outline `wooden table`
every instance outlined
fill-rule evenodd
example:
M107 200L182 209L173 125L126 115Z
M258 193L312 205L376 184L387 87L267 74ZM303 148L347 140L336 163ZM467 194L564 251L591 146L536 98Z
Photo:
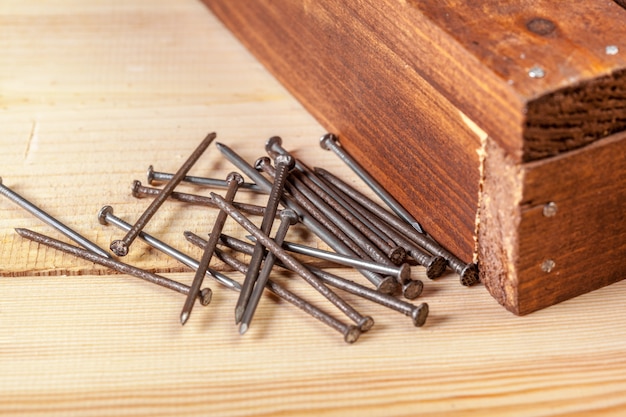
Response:
M239 336L232 316L237 295L212 282L213 300L207 308L198 306L184 328L178 322L183 296L37 245L18 237L12 228L25 227L60 238L59 234L4 198L0 202L0 415L313 415L521 415L623 415L626 411L626 285L624 281L521 318L504 311L481 286L463 288L454 274L429 282L420 268L413 268L414 277L424 279L425 289L419 301L429 302L431 314L424 328L415 328L405 316L368 302L346 296L358 309L373 316L377 324L354 344L345 344L340 335L275 297L264 297L249 333ZM95 215L103 205L113 205L116 214L132 223L149 203L130 196L131 180L143 180L148 166L173 173L207 133L216 130L219 139L251 161L264 154L264 141L274 134L283 137L286 148L308 164L322 166L363 187L348 169L316 144L325 130L276 82L197 0L28 2L7 0L0 3L0 174L7 185L104 247L124 232L99 224ZM199 258L200 254L181 237L182 230L209 232L216 210L167 202L148 226L149 232ZM186 267L136 241L125 261L189 284L194 275ZM223 177L234 168L213 147L194 167L191 174ZM277 277L305 298L315 300L314 291L299 280ZM240 237L246 233L229 221L225 231ZM335 272L362 281L359 275L343 267ZM248 194L242 197L261 204L264 197ZM316 245L316 240L302 235L301 239Z

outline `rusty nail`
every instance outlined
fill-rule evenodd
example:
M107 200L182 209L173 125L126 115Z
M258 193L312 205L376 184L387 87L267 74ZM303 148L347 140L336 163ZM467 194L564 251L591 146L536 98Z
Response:
M221 188L227 188L228 186L227 181L220 179L192 176L184 176L182 182L208 187ZM154 171L153 165L150 165L147 171L147 180L148 184L151 184L170 181L174 176L176 174ZM256 184L243 182L239 187L240 191L241 189L257 192L263 192Z
M166 244L147 233L143 231L139 234L138 238L144 241L156 249L174 258L194 270L198 269L199 263L198 261ZM104 225L111 224L127 232L132 226L113 214L113 208L110 206L103 206L98 213L98 219L100 223ZM228 288L239 291L241 287L239 283L212 269L208 269L207 274L212 276L217 282Z
M283 194L284 187L290 172L293 169L295 162L292 157L284 156L277 163L276 175L268 199L266 208L261 225L261 229L263 233L268 234L271 230L278 206ZM255 284L257 280L260 267L266 254L266 248L260 243L255 246L255 250L251 257L246 276L244 280L240 294L235 307L235 319L236 323L240 322L246 309L247 304L252 293ZM220 238L217 235L216 239Z
M346 152L341 145L336 135L329 133L324 135L320 139L320 146L324 149L331 150L347 165L351 168L354 173L358 175L369 188L398 216L420 233L424 233L423 229L417 220L369 174Z
M180 318L181 324L185 324L189 318L195 302L196 295L200 289L208 268L220 235L228 216L224 211L220 210L214 223L211 234L216 236L212 239L210 239L204 251L195 274L190 290L181 312ZM228 186L225 197L226 201L232 202L236 194L239 184L243 183L243 177L238 173L234 172L229 174L226 179Z
M115 270L119 272L137 277L166 288L187 295L190 289L188 286L159 275L155 274L116 260L99 255L88 250L64 243L55 239L27 229L17 228L16 231L19 235L28 239L63 252L71 254L91 262L96 263ZM201 291L199 295L200 300L203 305L209 305L212 294L211 289L207 288Z
M216 206L209 197L198 195L173 191L170 195L170 198L176 200L187 203L211 207L216 207ZM135 179L132 186L132 195L137 198L149 197L153 197L157 196L161 193L161 189L143 186L141 182ZM249 214L262 216L265 211L265 207L251 204L237 202L233 202L233 205L243 212Z
M130 246L140 232L154 215L173 190L182 180L187 173L208 147L217 135L213 132L208 134L204 140L200 144L192 153L170 181L167 184L159 195L155 198L126 235L122 239L113 241L109 247L116 255L121 256L127 255Z
M354 321L358 325L362 325L374 322L370 317L361 315L351 306L333 292L308 269L294 258L285 250L257 227L230 204L217 194L211 192L211 195L221 209L225 211L239 224L256 238L257 242L261 244L278 258L290 269L298 274L308 283L341 311Z
M343 254L354 256L355 252L340 239L333 235L324 224L317 220L312 214L293 198L284 197L282 201L284 205L296 211L302 223L310 230L323 240L327 244L336 251ZM266 192L270 191L272 186L270 181L268 180L234 151L226 145L218 142L216 146L221 153L234 165L242 171ZM393 277L383 277L370 271L359 269L360 273L376 286L379 291L389 294L395 292L398 288L397 283Z
M57 230L83 247L102 256L109 258L112 257L106 251L95 244L55 218L3 184L2 183L2 178L0 178L0 193L16 204L47 224L53 227Z

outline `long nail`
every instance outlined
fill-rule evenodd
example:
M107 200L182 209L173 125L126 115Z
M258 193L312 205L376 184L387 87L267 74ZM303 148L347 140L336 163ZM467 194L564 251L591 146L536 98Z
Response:
M380 220L375 214L368 212L366 208L360 205L349 196L338 189L333 189L355 213L360 213L365 216L377 227L382 230L394 240L399 245L405 248L410 256L426 269L427 278L434 279L442 275L445 271L448 263L443 257L436 255L430 255L423 251L415 244L391 226ZM326 184L330 187L334 187L330 184Z
M345 233L343 229L337 226L320 207L315 204L310 200L292 183L288 182L285 186L287 190L292 197L306 213L319 222L330 234L344 245L357 256L364 258L370 258L365 250L355 242ZM257 160L257 168L273 177L275 172L268 157L264 157Z
M438 255L446 259L449 265L456 273L460 275L460 280L462 284L467 286L475 284L479 281L477 268L476 264L470 263L465 263L444 248L428 236L417 232L383 208L335 176L323 169L319 168L315 168L315 172L334 186L348 195L364 207L403 233L417 244L434 255Z
M360 315L358 312L326 286L311 272L303 265L291 256L275 242L219 195L212 193L211 195L221 209L225 211L238 223L256 238L257 242L261 244L270 251L287 266L299 275L315 289L352 320L360 326L374 321L369 317Z
M344 163L350 167L355 174L357 174L368 187L381 198L390 209L411 226L420 233L424 233L422 227L414 217L370 175L346 152L340 144L337 137L333 133L328 133L320 138L320 146L324 149L333 151Z
M345 255L323 250L292 242L282 242L282 247L293 253L309 256L343 265L367 270L381 274L395 277L398 282L403 284L409 281L411 273L410 266L405 263L399 266L392 266L378 263L351 256Z
M17 228L16 231L21 236L28 239L63 252L71 254L91 262L99 264L125 274L131 275L180 293L187 295L190 289L188 286L159 275L153 274L149 272L122 262L96 254L90 251L59 241L55 239L35 232L27 229ZM203 305L208 305L211 299L212 293L210 289L206 288L200 292L199 299Z
M392 247L397 246L397 243L379 227L371 221L371 217L367 215L364 215L359 212L354 212L353 209L336 190L327 183L304 164L300 162L300 173L309 180L314 183L332 198L340 204L354 216L373 233L375 233L382 241L386 242L386 245ZM398 264L404 262L404 259L398 259Z
M180 168L174 176L167 184L159 195L155 198L126 235L122 239L113 241L109 247L117 256L125 256L128 252L130 246L140 232L154 215L169 196L169 195L180 182L216 137L216 133L210 133L193 152L190 156Z
M289 193L306 213L318 221L321 227L314 232L319 236L336 251L347 255L369 260L374 256L379 263L383 262L387 263L388 259L381 253L377 251L363 236L359 236L355 229L350 229L356 239L352 239L344 228L338 226L335 220L330 218L329 215L331 210L324 210L324 203L319 201L312 201L308 196L304 194L302 188L297 187L293 182L287 182L286 187ZM387 293L394 293L397 288L397 284L389 281L394 278L390 276L383 277L376 273L365 269L357 269L363 275L381 291ZM274 175L274 170L271 166L270 159L266 157L258 160L257 167L272 176ZM326 235L321 235L320 232L326 232Z
M384 306L401 313L411 318L413 323L417 327L422 326L425 322L428 315L428 306L425 302L417 306L399 299L391 295L382 293L364 286L355 282L337 276L321 269L309 266L309 270L315 274L326 284L377 303ZM220 242L227 247L239 252L250 255L253 249L253 245L230 236L225 235L221 235ZM195 245L202 247L207 242L190 232L185 232L185 237Z
M187 203L192 204L211 207L217 207L209 197L198 195L173 191L170 195L170 198L176 200ZM158 196L162 190L155 188L143 186L140 181L134 180L132 187L132 195L137 198ZM250 204L237 202L233 202L233 205L239 210L247 214L263 216L266 207Z
M335 212L342 217L357 230L370 242L376 246L393 264L397 265L401 264L406 256L406 252L402 247L395 245L391 246L365 224L352 212L346 209L341 203L322 188L312 181L305 175L301 173L297 177L300 181L319 197Z
M354 256L355 252L350 249L344 242L337 238L294 199L283 196L282 203L287 207L295 211L304 225L327 244L334 250L343 254ZM227 159L258 185L266 192L270 192L272 186L271 182L258 172L234 151L227 146L221 143L217 143L216 146L223 155ZM359 269L358 271L372 283L374 284L379 291L389 294L394 293L397 289L397 283L392 276L384 277L370 271Z
M386 241L360 219L351 212L347 211L335 195L331 195L332 191L320 185L320 182L316 182L309 178L307 174L313 174L305 164L296 159L296 169L301 173L296 177L322 199L337 213L342 216L370 241L378 247L394 264L398 265L402 263L406 254L403 248ZM274 157L277 155L292 155L282 147L282 139L276 136L269 138L265 145L265 148L268 154Z
M2 178L0 178L0 193L16 204L30 213L45 223L53 227L60 232L81 246L92 251L93 252L105 257L110 258L110 254L100 247L61 222L20 195L3 184L2 183Z
M309 269L325 283L332 286L374 302L399 312L411 318L414 326L419 327L423 326L428 316L428 303L422 303L416 306L410 303L401 300L389 294L383 294L354 282L329 273L318 268L310 267ZM420 281L411 281L415 283Z
M255 284L241 319L240 330L240 334L244 334L248 329L262 295L264 289L268 280L276 259L274 254L270 252L265 258L262 269L259 273ZM292 210L288 209L281 212L280 223L275 235L274 240L278 245L282 244L290 226L298 222L298 215Z
M299 308L314 318L343 334L345 343L353 343L360 337L361 330L358 326L346 324L309 303L270 279L266 282L266 288L284 300ZM247 266L233 257L217 249L216 254L221 260L244 275L247 274ZM200 242L199 246L202 246L202 239L198 238ZM253 247L251 244L250 250L251 255Z
M194 176L184 176L182 182L208 187L221 188L228 189L228 182L222 179L209 178ZM174 176L176 174L153 171L155 170L151 164L147 171L147 180L148 184L151 184L170 181ZM243 182L238 188L241 189L257 192L263 192L256 184Z
M276 175L268 199L266 210L263 217L260 229L263 233L268 234L271 230L278 206L283 194L284 186L287 180L289 173L293 169L295 161L290 157L283 157L277 162ZM246 276L244 280L240 294L236 304L235 313L235 318L236 324L240 322L246 309L246 307L258 277L260 267L266 254L266 250L264 246L259 243L255 246L255 250L251 257ZM219 239L218 235L215 239Z
M143 231L139 233L138 238L144 241L154 248L172 257L195 271L198 269L199 263L198 261L172 247ZM110 206L104 206L98 213L98 219L100 223L104 225L111 224L125 231L130 230L132 226L113 214L113 208ZM241 287L239 283L216 271L209 268L206 274L211 276L219 283L230 289L239 291Z
M210 239L204 251L195 274L190 290L189 294L182 309L180 317L181 324L185 324L189 318L195 302L196 295L199 291L205 276L221 233L227 218L227 214L222 210L220 210L214 223L211 235L216 237ZM233 172L228 175L226 180L228 184L225 201L232 202L236 194L239 184L243 183L243 178L240 174Z
M332 223L327 227L336 233L342 232L364 252L366 256L380 263L385 263L392 264L388 257L381 251L366 237L343 217L331 207L298 178L293 177L290 182L292 186L289 189L291 194L303 205L302 197L295 197L300 194L322 212ZM298 193L293 193L294 187Z

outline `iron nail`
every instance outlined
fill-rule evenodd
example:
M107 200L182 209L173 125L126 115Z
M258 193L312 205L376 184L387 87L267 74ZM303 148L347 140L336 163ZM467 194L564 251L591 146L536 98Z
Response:
M381 274L395 277L399 284L404 284L410 280L411 271L410 267L407 263L397 266L382 264L352 256L345 255L333 252L323 250L292 242L284 241L281 246L293 253L314 257L336 263L341 265L364 269Z
M456 273L460 275L460 281L462 285L469 286L479 282L477 265L472 263L465 263L440 245L433 239L425 234L417 233L413 228L409 227L403 222L371 200L338 178L322 168L315 168L315 172L334 186L353 198L357 202L404 234L410 239L423 248L434 255L440 256L447 260L449 265Z
M198 261L166 244L147 233L142 230L138 237L156 249L172 257L194 270L198 269L199 263ZM113 208L110 206L103 206L98 213L98 219L100 223L104 225L111 224L127 232L132 226L113 214ZM239 291L241 287L239 283L212 269L208 268L207 274L212 276L218 282L228 288Z
M265 288L276 259L273 253L269 252L266 257L262 268L259 273L255 284L241 319L240 330L240 334L244 334L248 329L262 295L264 287ZM290 226L297 223L299 219L295 211L289 209L281 211L280 220L280 224L273 240L279 245L282 244Z
M428 313L428 306L425 302L417 306L399 299L389 294L384 294L379 291L374 290L355 282L335 275L321 269L309 266L309 270L319 277L324 283L374 302L401 313L411 318L413 323L416 327L420 327L425 323ZM247 254L251 254L253 249L253 245L230 236L226 235L221 235L220 242L226 246L238 252ZM194 244L202 247L205 241L190 232L185 232L186 238Z
M368 212L366 208L361 205L341 190L333 189L355 213L360 213L376 226L387 234L399 245L405 248L410 256L426 269L426 274L429 279L434 279L441 276L445 272L448 262L442 256L427 254L405 236L404 234L400 233L390 225L383 222L374 213ZM326 184L330 187L334 187L330 184Z
M187 295L190 289L188 286L159 275L155 274L116 260L102 256L85 249L68 244L30 230L17 227L16 231L19 235L28 239L63 252L71 254L91 262L99 264L125 274L131 275L180 293ZM207 288L201 291L199 295L200 300L203 305L209 305L212 294L211 289Z
M331 209L343 218L357 230L370 242L378 248L393 264L397 265L402 263L406 256L406 251L402 247L395 245L391 245L386 241L380 238L380 236L373 231L365 224L352 212L348 210L336 199L301 172L297 177L300 181L319 197L328 204Z
M104 257L111 258L110 254L100 247L78 233L26 199L2 183L2 178L0 178L0 193L16 204L30 213L45 223L51 226L81 246Z
M182 182L208 187L221 188L227 188L228 186L227 181L220 179L192 176L184 176ZM176 174L154 171L153 165L150 165L147 171L147 180L148 184L151 184L170 181L174 176ZM240 191L242 189L258 192L263 192L256 184L243 182L239 187Z
M310 230L336 251L343 254L354 256L355 252L342 241L334 236L333 234L294 199L283 196L282 204L296 211L302 223ZM251 179L266 192L270 191L272 186L271 182L258 172L240 156L233 150L223 143L216 143L216 146L222 155ZM370 271L359 269L358 271L372 283L374 284L379 291L388 294L394 293L398 288L397 283L394 278L390 276L384 277Z
M257 239L257 243L262 244L266 249L270 251L287 266L299 275L328 300L358 325L372 321L365 316L362 316L351 306L338 296L322 282L309 270L258 228L249 220L239 212L219 195L212 193L212 197L221 209L226 211L232 218Z
M290 172L293 168L295 162L293 158L284 155L277 163L276 174L268 199L266 208L260 228L263 233L268 234L271 230L278 206L283 194L284 187ZM236 323L240 322L246 309L249 300L258 277L260 267L266 254L266 250L264 246L259 243L255 247L254 253L252 254L245 279L235 307L235 319ZM220 238L217 235L216 239Z
M189 318L195 302L196 296L200 289L208 268L220 235L227 219L227 214L222 210L220 210L214 223L213 228L211 233L214 238L210 239L204 251L195 274L190 290L181 312L180 318L181 324L185 324ZM243 181L243 177L239 173L233 172L228 175L226 179L228 186L226 193L225 200L229 202L233 201L239 186Z
M346 244L362 258L373 259L379 263L392 264L392 262L365 236L325 202L298 178L293 177L287 186L290 193L301 205L305 207L335 235L342 238ZM263 157L258 160L258 167L270 175L274 175L269 158ZM357 246L350 245L352 243Z
M209 197L198 195L173 191L170 195L170 198L176 200L187 203L211 207L217 207ZM161 193L161 189L143 186L141 182L135 179L132 186L132 195L137 198L148 197L153 197L157 196ZM265 211L265 207L251 204L237 202L233 202L233 205L243 212L249 214L262 216Z
M109 247L117 256L125 256L128 252L129 247L140 232L154 215L173 190L182 180L187 173L216 137L216 133L208 133L208 135L193 152L185 162L179 169L174 176L166 185L159 195L155 198L126 235L122 239L113 241Z
M424 233L423 229L417 220L390 194L347 153L340 144L337 136L331 133L327 133L320 138L320 146L326 150L331 150L359 176L378 197L381 198L390 209L411 226L420 233Z
M294 294L270 279L268 279L266 286L269 290L284 300L292 304L318 320L341 333L344 337L345 343L354 343L360 336L361 330L358 326L346 324L340 321ZM247 273L247 266L238 260L216 248L216 255L224 262L244 275ZM188 238L200 247L207 242L189 232ZM250 255L254 246L250 245Z

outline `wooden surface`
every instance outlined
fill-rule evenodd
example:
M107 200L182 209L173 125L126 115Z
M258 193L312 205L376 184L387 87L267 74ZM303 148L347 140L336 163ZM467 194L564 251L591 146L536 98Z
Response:
M184 297L25 242L13 232L13 227L28 227L54 236L54 232L4 198L0 202L0 415L148 415L370 415L374 416L455 415L532 416L559 415L623 415L626 411L626 369L625 280L520 319L501 308L482 286L463 288L454 274L426 284L421 301L429 302L431 314L425 327L416 330L406 317L361 300L345 297L377 320L374 328L353 345L346 345L339 335L286 304L266 296L250 331L241 338L232 318L236 295L214 284L212 305L196 308L185 328L177 322ZM116 214L128 220L136 219L148 202L130 197L131 180L144 179L147 166L174 171L209 130L251 161L263 154L263 143L270 135L282 135L288 148L310 165L319 165L359 183L332 155L319 149L316 141L324 131L198 1L66 1L44 3L9 1L0 3L0 134L2 182L104 246L123 233L97 223L96 213L104 204L114 205ZM215 211L167 202L148 231L197 255L179 236L183 229L209 230ZM192 273L136 241L126 261L186 282L191 281ZM210 173L222 177L233 168L212 149L194 168L194 174ZM315 298L313 291L294 279L288 284L302 295ZM245 235L230 222L228 232ZM342 268L336 272L361 279ZM416 278L424 273L414 268Z

